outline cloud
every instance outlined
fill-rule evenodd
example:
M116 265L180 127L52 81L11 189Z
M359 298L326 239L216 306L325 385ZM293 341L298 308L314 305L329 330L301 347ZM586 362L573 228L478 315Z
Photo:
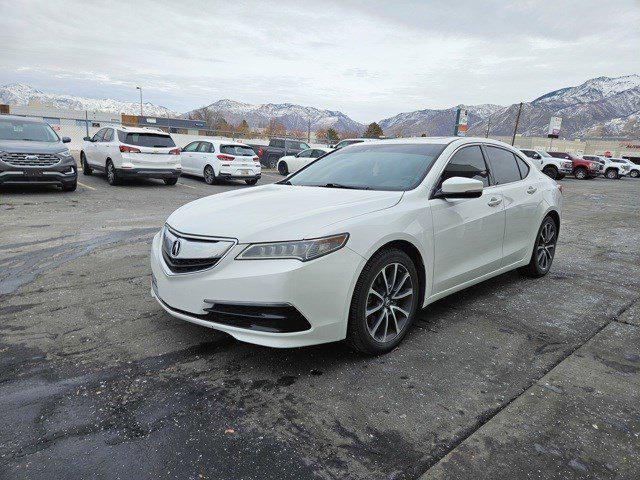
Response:
M252 103L289 102L342 111L360 121L371 121L403 111L460 104L491 103L506 104L534 98L543 93L601 75L616 76L640 71L640 4L632 0L603 2L594 0L451 2L442 0L428 1L365 2L348 0L258 2L186 1L87 2L58 0L17 2L0 0L0 16L4 22L0 34L0 83L23 81L45 91L136 100L135 86L142 85L148 100L182 111L226 98Z

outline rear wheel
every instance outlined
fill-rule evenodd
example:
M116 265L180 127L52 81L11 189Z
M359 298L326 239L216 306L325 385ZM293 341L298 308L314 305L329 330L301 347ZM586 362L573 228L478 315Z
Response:
M245 182L248 185L255 185L258 181L258 179L256 178L252 179L246 179Z
M171 178L164 178L163 180L165 184L171 186L176 185L177 181L178 181L178 177L173 177Z
M549 271L555 254L556 244L558 236L558 227L552 216L546 216L539 229L531 258L529 264L518 270L525 275L532 277L540 277L546 275Z
M606 178L611 179L618 179L619 177L618 172L616 169L612 168L609 168L605 173Z
M574 170L574 175L576 179L583 180L588 178L588 171L583 167L577 167L575 171Z
M215 174L215 172L212 166L208 165L204 168L203 174L205 183L209 185L213 185L217 182L217 178Z
M365 266L356 284L351 304L347 330L347 342L353 349L366 354L377 355L389 352L402 341L415 317L419 302L419 279L415 265L408 255L400 250L392 248L381 251L373 256Z
M91 175L93 170L92 169L89 165L87 161L86 156L84 152L81 152L81 163L84 175Z
M558 170L555 166L551 165L547 165L542 170L544 174L555 180L558 179L559 174Z
M629 175L633 178L637 178L640 177L640 171L636 170L631 170Z
M282 176L289 174L288 167L285 161L282 161L278 163L278 171Z
M106 170L107 180L109 184L113 186L119 184L119 179L115 168L111 160L109 160L106 165Z

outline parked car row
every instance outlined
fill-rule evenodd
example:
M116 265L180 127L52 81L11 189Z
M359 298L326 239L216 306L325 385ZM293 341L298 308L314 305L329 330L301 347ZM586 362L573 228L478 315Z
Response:
M576 156L565 152L547 152L542 150L520 149L520 151L533 160L538 168L544 173L555 180L560 180L567 175L572 175L577 179L582 180L596 177L601 175L609 179L618 179L627 175L633 178L640 178L640 166L627 159L619 158L611 158L603 156L591 155Z

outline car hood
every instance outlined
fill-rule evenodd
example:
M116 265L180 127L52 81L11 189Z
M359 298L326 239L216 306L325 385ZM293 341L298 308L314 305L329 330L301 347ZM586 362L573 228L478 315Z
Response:
M0 140L0 152L15 153L33 153L35 154L40 153L44 154L47 153L52 154L61 152L67 150L67 147L61 142L41 142L31 141L9 140Z
M398 203L402 197L403 192L393 191L373 191L285 185L269 185L232 191L202 198L185 205L177 210L168 218L167 223L176 230L183 233L216 237L225 237L236 238L241 243L247 243L305 239L336 232L324 232L324 227L361 215L390 207Z

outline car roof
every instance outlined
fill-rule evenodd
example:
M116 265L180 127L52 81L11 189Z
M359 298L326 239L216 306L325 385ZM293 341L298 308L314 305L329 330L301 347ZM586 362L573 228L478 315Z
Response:
M25 117L17 115L0 115L0 119L5 120L9 120L9 121L13 120L20 121L27 123L34 123L43 124L48 123L43 120L40 120L35 118Z
M217 146L223 145L242 146L246 147L251 148L249 145L233 140L220 139L212 138L199 138L187 143L190 144L196 142L207 142L213 144Z
M150 127L144 127L122 126L107 126L104 128L115 128L120 131L128 133L148 133L159 134L163 135L170 136L170 134L158 128Z

